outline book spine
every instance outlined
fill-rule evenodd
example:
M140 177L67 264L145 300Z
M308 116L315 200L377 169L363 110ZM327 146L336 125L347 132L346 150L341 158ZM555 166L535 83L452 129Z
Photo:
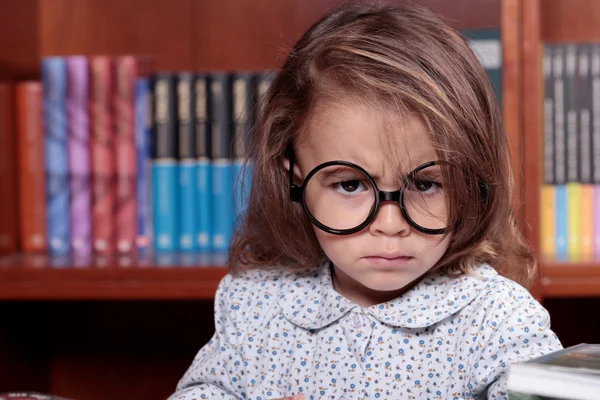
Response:
M577 71L578 67L577 48L573 43L566 45L566 61L565 68L566 76L565 87L566 91L565 100L566 121L567 183L567 208L568 212L567 221L567 244L568 258L571 262L580 260L581 246L581 207L580 203L581 195L581 188L578 165L579 155L579 148L578 141L579 137L578 126L577 83Z
M153 112L153 135L152 188L154 243L154 251L158 253L173 252L178 250L178 218L177 207L178 203L177 142L176 129L177 125L175 80L172 75L164 73L154 75L153 88L154 103Z
M94 56L89 59L90 73L89 79L90 111L90 155L92 179L92 238L94 252L101 255L109 255L115 252L114 218L115 202L115 172L114 141L114 132L111 101L113 86L112 60L105 56Z
M591 116L591 110L592 104L591 97L590 58L590 51L589 46L585 44L578 45L578 66L577 95L579 118L579 173L581 185L580 211L581 215L581 260L591 261L593 257L593 219L588 217L592 215L593 209L592 164Z
M149 249L152 236L151 211L150 172L150 163L151 123L152 100L150 79L146 77L142 77L137 79L135 87L135 123L137 175L136 184L137 212L137 233L136 244L138 252L143 255Z
M555 240L556 248L555 254L557 259L564 261L568 258L567 241L568 226L567 209L567 192L566 188L567 176L566 177L567 158L565 124L565 49L561 44L554 48L552 71L554 83L554 154L555 158L554 165L555 170L554 175L556 184L555 191L556 196L555 201L556 208L555 210L556 236Z
M592 123L592 167L593 191L593 210L592 214L593 224L593 247L594 259L600 260L600 45L592 43L591 48L590 65L591 67L590 71L592 83L591 88L592 103L591 101Z
M91 239L91 199L90 176L89 131L88 96L88 65L87 58L82 56L74 56L66 58L67 87L66 108L68 135L68 155L69 165L70 223L71 241L70 248L73 255L77 257L87 257L91 255L92 246Z
M501 93L502 95L502 47L500 30L496 28L486 28L482 29L464 30L461 32L467 39L469 45L480 62L486 73L499 103L502 103Z
M212 219L213 235L212 250L218 259L227 252L231 240L234 214L233 205L233 193L231 147L232 93L231 78L229 74L221 73L211 73L210 91L212 112L211 118L212 168L212 202L213 206Z
M544 117L544 155L543 162L544 170L540 196L540 224L541 254L546 259L552 260L555 256L555 218L554 155L554 124L553 120L554 102L552 67L553 45L545 45L543 57L544 99L543 113Z
M196 153L196 138L194 114L195 110L194 81L194 74L183 72L177 75L177 112L178 144L179 204L178 208L179 214L179 249L183 252L192 252L197 249L195 237L197 230L197 202L195 185L197 172Z
M16 252L18 248L18 223L16 210L18 205L17 192L16 165L16 133L14 125L13 108L13 89L12 84L6 83L0 83L0 254Z
M66 96L66 65L64 57L50 57L42 59L43 104L45 150L47 222L48 251L51 255L62 256L69 254L69 198L67 132L65 106Z
M137 77L137 66L136 59L132 56L123 56L114 59L114 67L115 89L113 93L113 110L115 121L115 136L114 147L116 174L115 231L116 248L119 253L129 253L134 250L137 232L136 169L136 155L134 113L135 106L134 102L135 84Z
M47 251L46 208L45 200L44 147L42 101L42 87L41 82L19 82L16 87L15 97L17 139L17 151L19 162L18 174L20 207L19 209L20 242L25 253L41 253Z
M196 185L197 211L196 238L197 248L200 253L209 253L212 248L212 223L211 218L212 202L211 189L212 185L211 180L211 148L210 109L209 84L208 76L205 74L198 74L195 79L195 88L194 92L195 102L195 112L196 154L197 158L196 167Z
M251 185L251 167L248 162L248 152L247 147L249 138L255 122L255 109L257 93L256 78L255 74L251 73L241 73L234 75L232 86L233 118L233 160L232 171L234 186L234 218L238 224L245 213Z

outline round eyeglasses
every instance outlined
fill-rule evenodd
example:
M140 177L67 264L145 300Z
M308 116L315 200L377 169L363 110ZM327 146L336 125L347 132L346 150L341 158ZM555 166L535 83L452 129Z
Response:
M303 209L313 224L325 232L338 235L346 235L355 233L363 229L372 222L382 202L394 202L398 204L404 218L413 228L422 233L436 235L445 233L448 229L449 217L442 179L440 163L436 161L431 161L418 166L405 177L399 190L390 192L379 190L373 178L361 167L348 161L331 161L318 165L306 177L301 186L293 184L293 156L289 156L290 166L289 174L290 184L290 200L303 204Z

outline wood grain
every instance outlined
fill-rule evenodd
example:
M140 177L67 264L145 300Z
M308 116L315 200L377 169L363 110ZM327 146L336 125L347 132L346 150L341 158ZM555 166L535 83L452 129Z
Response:
M226 267L210 266L187 267L176 264L168 265L142 264L131 261L126 265L113 260L106 263L93 263L80 266L67 263L60 263L45 256L29 255L24 257L18 256L0 258L0 300L120 300L124 299L139 300L212 299L221 279L227 272Z
M541 0L540 6L541 34L541 40L553 42L563 42L582 41L584 42L600 40L600 26L598 22L600 19L600 3L596 0Z
M0 0L0 80L31 79L39 77L39 31L38 0Z
M309 27L333 7L348 2L343 0L308 1L290 0L256 0L245 2L234 0L192 2L194 19L192 46L193 50L194 68L202 70L232 70L239 69L256 70L277 68L282 64L288 51ZM403 1L388 1L388 3L410 3L422 5L438 13L457 29L468 29L488 27L500 27L500 0L459 0L450 2L441 0Z
M186 70L192 67L191 45L192 25L196 23L192 17L192 0L108 0L104 1L90 0L52 0L40 2L41 56L82 54L87 55L119 55L123 54L154 55L158 70Z
M541 180L540 173L540 138L542 126L541 106L542 86L541 80L540 37L540 27L539 0L528 0L522 2L522 88L523 126L522 130L523 164L524 177L523 181L524 197L524 234L534 253L538 260L540 255L539 246L539 191ZM531 290L534 295L539 298L540 294L539 285L534 285ZM542 268L538 268L538 279L543 273Z
M523 194L522 189L523 172L522 165L523 152L522 152L521 83L521 0L504 0L501 11L502 27L501 31L502 55L502 109L504 124L509 146L511 165L511 169L513 173L514 185L513 197L512 201L519 229L524 230L524 223L522 205Z

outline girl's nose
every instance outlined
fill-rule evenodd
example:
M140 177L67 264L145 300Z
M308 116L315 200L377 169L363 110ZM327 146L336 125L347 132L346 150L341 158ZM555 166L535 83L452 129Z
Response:
M410 232L411 227L402 215L400 207L398 203L389 201L390 202L382 202L373 220L369 226L370 232L374 235L382 235L380 234L391 236L397 235L404 236Z

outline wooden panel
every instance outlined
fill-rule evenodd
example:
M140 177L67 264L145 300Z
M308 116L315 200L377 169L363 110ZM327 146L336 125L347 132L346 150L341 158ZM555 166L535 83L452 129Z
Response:
M541 7L540 11L541 19L541 37L543 41L600 41L600 26L598 22L600 19L600 3L596 0L541 0Z
M39 33L37 0L0 0L0 80L21 79L31 79L39 76Z
M42 56L55 55L82 54L88 55L99 54L114 55L125 54L151 54L156 56L157 68L167 70L179 70L188 69L192 67L191 48L191 34L193 21L191 11L192 0L108 0L104 1L90 0L49 0L41 2L40 8L41 22L41 52Z
M0 299L9 300L41 299L48 300L107 300L128 299L151 300L162 299L166 300L181 299L212 299L220 280L227 272L227 268L209 266L183 267L176 264L164 266L152 264L140 264L134 267L116 263L83 265L78 266L54 264L54 260L45 257L33 256L21 257L0 257Z
M542 124L541 115L541 96L542 90L540 56L540 39L539 0L527 0L522 2L522 105L523 109L522 116L523 176L524 205L523 210L525 237L539 259L539 209L540 165L540 132ZM532 291L535 297L539 297L539 286L533 286Z
M524 230L523 211L521 205L523 195L521 182L523 178L522 162L521 105L522 96L521 91L521 0L503 0L501 12L502 71L502 100L504 126L508 139L511 161L511 166L514 176L513 206L515 210L517 222L520 228Z
M286 53L309 27L322 15L334 6L347 2L343 0L304 1L296 0L257 0L242 2L235 0L221 0L219 1L198 1L193 3L193 55L195 68L202 70L219 69L228 70L277 68L283 63ZM498 27L500 22L499 16L500 0L460 0L448 2L444 0L394 1L387 2L409 2L423 5L441 14L454 26L460 29L467 28Z
M592 277L568 278L554 278L544 277L540 279L542 294L544 299L548 298L583 297L600 297L600 279Z
M543 262L543 275L541 282L544 298L549 297L600 297L600 264L596 263L557 263Z
M588 277L592 279L600 279L600 264L592 262L588 263L569 263L543 262L544 276L552 278L583 278Z
M99 400L164 399L175 390L176 385L200 348L210 339L214 330L212 302L71 302L52 304L49 314L53 327L47 332L51 345L52 367L50 389L52 393L80 400Z

